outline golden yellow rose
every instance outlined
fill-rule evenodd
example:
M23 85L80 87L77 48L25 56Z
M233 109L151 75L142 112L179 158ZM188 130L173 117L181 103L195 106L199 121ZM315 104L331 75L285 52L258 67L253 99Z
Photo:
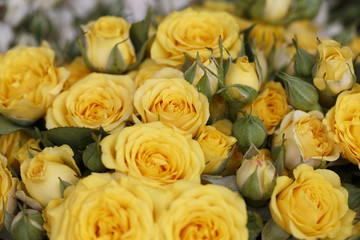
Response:
M98 130L101 126L106 132L114 132L122 129L133 112L132 100L135 92L135 85L130 77L123 75L114 75L98 73L92 73L87 76L76 83L70 89L63 92L54 100L53 105L49 108L45 117L47 129L69 126L80 127L85 127Z
M270 135L274 132L276 127L290 110L287 100L287 96L285 90L279 82L270 81L265 84L263 90L259 93L254 101L245 106L241 109L261 119L265 126L268 134Z
M100 239L143 239L145 240L158 239L158 227L154 222L153 203L152 199L143 186L132 179L125 177L121 177L119 182L112 178L110 174L96 174L96 173L82 179L73 187L68 187L65 192L65 198L62 202L57 199L50 201L49 208L45 209L49 239L60 240L77 240Z
M294 175L295 181L286 176L282 176L278 178L270 202L270 209L272 217L276 224L293 236L298 239L307 239L311 240L322 239L345 239L351 235L352 231L352 222L356 213L348 208L348 192L341 186L340 177L334 172L330 170L322 169L313 170L313 168L305 164L300 164L294 171Z
M198 134L205 125L209 117L209 104L207 98L183 78L182 72L171 68L166 68L157 72L152 78L147 80L136 90L134 98L134 104L136 111L140 114L142 123L160 121L169 126L184 134L190 134L194 137Z
M213 184L203 185L183 181L175 183L170 190L172 198L164 208L159 211L158 216L158 220L159 228L162 229L162 239L234 239L243 240L248 239L249 235L248 230L246 226L247 222L246 202L236 193L223 186Z
M333 137L322 122L324 117L322 113L318 111L312 111L308 113L298 110L288 113L282 121L279 129L275 131L272 142L272 146L280 146L282 143L282 135L285 134L285 144L286 154L285 165L287 169L291 170L301 163L304 162L312 166L317 167L325 164L325 161L334 161L338 159L340 155L340 150Z
M11 173L7 167L7 160L5 156L1 154L0 155L0 177L1 181L0 194L0 200L2 204L0 206L0 229L2 229L4 225L4 205L6 210L6 211L12 214L15 210L17 206L17 201L14 197L14 196L18 182L17 178L13 178Z
M24 183L26 189L30 196L36 200L44 207L45 207L52 198L61 198L60 186L60 182L59 178L63 181L74 184L79 180L81 174L73 158L73 152L71 148L65 144L59 147L50 147L43 149L44 150L33 157L33 158L25 160L20 166L22 182Z
M234 17L225 12L215 12L200 10L199 11L189 8L181 11L171 13L159 24L155 39L150 50L151 58L160 64L164 64L178 67L182 65L185 59L183 54L185 53L195 60L198 52L201 61L206 61L211 55L211 51L205 48L212 48L216 59L220 57L219 42L219 36L222 37L223 46L230 52L231 56L236 57L240 51L241 47L241 42L239 38L239 28ZM227 58L227 53L223 50L224 58Z
M237 140L233 136L228 136L219 131L213 126L205 126L202 131L196 139L199 143L204 153L205 159L205 168L203 173L212 173L216 172L221 169L221 166L225 168L225 166L222 166L224 163Z
M342 156L360 167L360 133L359 129L360 123L360 109L359 105L360 101L360 85L356 84L352 90L343 92L338 95L335 106L328 111L324 120L324 124L326 125L328 130L333 134L335 141L340 147Z
M160 122L155 122L144 124L138 124L131 127L126 127L121 131L110 135L104 138L100 143L102 151L102 161L105 167L109 169L114 169L119 172L134 177L144 184L155 187L161 187L175 182L181 180L187 180L195 182L200 182L200 175L203 171L205 166L204 154L198 142L192 140L191 135L184 135L167 126Z
M226 76L224 84L226 88L227 87L238 84L244 85L250 87L256 91L259 91L260 87L260 82L255 63L248 60L247 56L237 58L237 63L232 63L230 66L230 70ZM228 90L232 98L236 100L240 100L244 97L240 90L235 87L230 87Z
M318 46L319 57L316 69L316 75L313 80L313 82L317 89L324 92L327 95L336 95L342 91L350 89L353 85L356 80L353 76L354 72L352 60L353 55L349 47L341 47L341 43L339 43L333 40L323 40Z
M35 141L36 142L37 141L30 136L30 135L25 132L21 131L17 131L7 135L1 135L0 138L0 152L7 158L7 162L13 170L17 173L19 173L20 165L20 163L24 160L26 160L19 156L21 155L18 151L23 151L24 149L26 150L26 154L27 154L29 150L32 154L36 153L37 152L30 148L34 146L34 144L27 145L31 138L32 140L31 142ZM36 149L40 150L39 146L35 146Z
M41 47L17 47L8 51L3 58L0 65L0 80L1 84L0 91L0 114L24 124L34 122L45 115L47 108L51 105L53 100L61 91L69 73L65 68L56 68L54 64L55 53L45 41Z
M91 73L91 71L87 66L84 61L82 57L78 56L80 57L76 57L70 64L64 66L70 73L70 75L64 85L63 90L67 90L68 89L75 83L87 75Z
M86 42L86 53L87 57L92 65L97 69L101 71L106 71L107 67L107 63L112 50L116 45L121 55L123 60L126 67L130 65L136 61L135 51L132 43L129 37L129 33L131 25L130 23L126 22L126 20L120 17L112 16L103 16L95 21L91 21L85 25L82 25L81 27L85 34Z
M141 85L148 79L152 77L155 72L160 70L166 67L165 65L161 65L156 63L154 60L150 59L146 59L143 63L141 63L135 76L134 79L136 87L137 88Z

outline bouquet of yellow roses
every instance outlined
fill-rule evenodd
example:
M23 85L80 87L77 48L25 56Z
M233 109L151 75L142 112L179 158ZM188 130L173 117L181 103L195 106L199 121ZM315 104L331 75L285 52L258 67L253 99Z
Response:
M320 9L333 7L343 13L358 7L355 0L328 6L321 0L250 1L239 0L230 2L205 1L161 15L150 7L141 21L131 22L124 17L98 13L76 26L81 32L69 48L54 46L56 39L46 38L54 30L46 27L39 17L42 13L36 12L30 29L41 43L34 46L17 44L0 55L0 191L1 195L0 215L1 237L18 240L25 239L237 239L359 239L360 230L360 86L357 81L360 77L360 38L355 36L357 24L350 14L344 19L330 11L331 20L343 20L343 31L331 37L326 24L318 25L312 20Z

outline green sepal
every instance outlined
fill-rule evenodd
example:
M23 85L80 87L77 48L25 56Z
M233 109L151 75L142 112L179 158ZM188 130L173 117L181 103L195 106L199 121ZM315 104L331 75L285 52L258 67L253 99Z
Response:
M243 156L243 160L248 160L258 155L259 153L260 155L260 152L258 148L251 142L250 146L249 148Z
M18 131L24 131L28 133L34 137L36 136L35 130L33 128L22 125L20 125L2 115L0 115L0 135L5 135Z
M284 172L285 164L286 152L285 143L286 139L285 138L285 134L283 134L282 137L282 144L279 146L273 146L271 149L271 158L274 162L274 166L276 169L278 176L282 176Z
M262 237L262 240L285 240L289 238L290 236L291 235L277 225L274 221L273 219L270 219L264 226L261 233Z
M112 74L120 74L124 72L125 72L126 68L127 67L125 62L119 49L118 50L118 45L123 43L127 41L129 39L126 39L122 41L116 44L115 44L110 53L106 66L106 72Z
M100 145L100 141L102 137L101 135L96 135L92 133L92 138L96 141L87 146L82 156L82 159L86 167L93 172L104 172L106 169L101 160L101 155L102 153Z
M11 230L11 225L15 216L7 211L5 206L4 199L3 199L2 203L2 207L4 215L4 219L3 220L5 228L9 233Z
M187 66L185 66L190 64L190 68L189 66L184 72L184 76L185 80L191 84L193 84L195 80L197 71L197 65L198 65L196 61L195 61L192 63L189 57L185 52L185 62L183 66L184 70ZM197 60L199 57L199 53L197 53Z
M72 185L71 183L64 181L59 177L59 185L60 189L61 197L64 198L64 192L66 188Z
M224 186L228 188L233 191L237 192L241 195L237 186L236 179L236 175L231 175L223 177L224 176L206 175L201 175L201 179L211 183L214 184Z
M82 41L84 41L83 40L85 33L81 33L77 38L77 41L80 51L81 54L85 64L86 64L89 69L93 72L99 72L90 61L87 55L86 50Z
M148 35L151 22L152 15L152 11L148 8L146 15L144 19L138 22L132 24L130 30L130 38L133 45L135 49L135 52L140 52L144 44L148 39Z
M258 175L258 167L257 165L255 170L244 183L240 189L239 189L242 194L245 198L248 198L254 200L261 200L263 196L262 190L259 182Z
M316 63L316 61L315 57L307 52L303 49L299 47L297 42L294 38L293 40L293 44L296 50L294 66L295 72L298 76L303 77L309 79L312 83L312 72L314 67Z
M15 217L11 225L11 232L10 230L12 237L16 240L40 240L44 238L45 237L45 233L42 227L44 223L44 221L42 217L40 212L32 209L24 209L18 213Z
M235 84L225 87L219 88L216 94L220 94L229 104L235 104L235 106L240 107L241 107L251 102L255 99L256 99L257 95L258 94L256 90L248 86L240 84ZM233 87L237 88L243 97L241 100L236 100L232 98L228 90L229 88L233 88Z
M204 74L200 79L196 86L199 92L203 93L207 98L209 103L211 103L213 98L211 89L209 77L208 79L207 75L205 71Z
M181 68L181 71L185 74L189 69L189 68L193 66L193 62L189 56L184 51L183 55L184 53L184 62Z
M249 233L249 240L256 240L257 237L261 232L263 228L263 221L261 217L257 212L249 210L247 210L247 214L248 218L247 226Z
M138 67L144 58L146 54L148 47L151 41L154 39L155 35L153 35L153 36L147 39L144 43L141 48L136 54L136 62L127 67L126 71L130 71L133 70Z

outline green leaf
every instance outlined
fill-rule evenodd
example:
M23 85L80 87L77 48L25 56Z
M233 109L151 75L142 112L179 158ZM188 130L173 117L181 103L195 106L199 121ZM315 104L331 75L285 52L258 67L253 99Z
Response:
M348 201L349 207L350 209L355 210L359 209L360 207L360 188L359 188L355 186L350 184L345 183L341 185L348 191L349 195Z
M102 131L100 130L96 130L87 128L69 127L60 127L56 128L45 131L42 132L43 137L48 141L49 141L55 145L60 146L64 144L68 145L74 149L85 149L87 145L93 142L92 135L90 134L94 133L97 135Z
M24 131L28 133L34 137L36 136L35 130L32 128L23 126L15 123L2 115L0 115L0 135L5 135L18 131Z
M248 209L247 213L248 217L247 227L249 231L249 240L255 240L260 233L261 233L263 226L263 222L261 217L260 214L259 214L254 211L249 211Z
M64 196L64 192L67 187L72 185L71 183L64 181L59 177L60 185L60 190L62 199Z
M201 179L202 179L213 184L221 185L226 187L233 191L240 193L237 186L236 179L236 175L231 175L223 177L223 176L202 175L201 175Z
M290 236L290 234L285 231L276 224L273 219L270 219L265 225L262 230L262 240L285 240L289 238Z
M112 74L119 74L123 73L126 69L126 64L120 51L118 48L118 44L122 44L129 40L127 39L124 40L116 44L112 49L109 56L106 67L106 72Z
M99 141L96 141L96 142L89 144L86 148L82 156L83 161L85 166L90 170L93 172L104 172L106 169L101 160L101 153L102 155L100 144L99 146Z
M257 24L253 24L253 25L243 31L242 32L244 36L244 46L245 54L248 58L250 63L251 62L255 62L255 59L254 52L251 45L250 34L252 30L255 26Z
M139 52L142 48L145 42L146 42L148 38L148 34L151 22L152 14L150 8L148 8L147 13L144 19L143 20L132 24L130 30L130 36L131 42L132 42L135 49L135 52Z

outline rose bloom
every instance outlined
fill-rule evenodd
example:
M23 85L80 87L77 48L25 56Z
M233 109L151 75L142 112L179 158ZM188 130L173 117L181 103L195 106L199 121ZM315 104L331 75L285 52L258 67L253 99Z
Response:
M231 136L228 136L219 131L213 126L205 126L203 130L196 139L199 143L204 153L206 166L203 173L212 173L216 172L221 169L222 165L225 168L223 165L225 160L227 159L230 152L233 146L236 143L237 139Z
M158 229L154 222L153 209L153 203L152 199L142 184L140 184L132 179L122 176L118 182L108 174L98 174L93 174L80 180L76 186L67 187L64 194L65 199L62 201L55 199L49 202L48 207L44 210L46 222L45 225L47 229L49 238L56 240L77 240L100 239L158 239Z
M318 239L345 239L351 235L352 231L352 222L356 213L349 209L348 204L348 193L345 188L341 187L340 177L334 172L330 170L322 169L313 170L313 168L305 164L300 164L294 171L294 180L286 176L282 176L278 178L270 202L270 209L272 217L276 224L296 238L313 240Z
M69 126L80 127L85 127L98 130L101 126L106 132L114 132L122 129L125 125L125 121L128 120L133 112L132 100L135 92L135 85L130 77L123 75L114 75L98 73L92 73L87 76L76 83L70 89L63 92L55 99L53 105L49 108L45 117L47 129Z
M91 73L91 71L87 66L84 61L82 57L78 56L80 57L76 57L70 64L64 66L70 73L70 75L64 85L63 90L67 90L68 89L75 83L79 80Z
M6 211L12 214L15 210L17 206L17 202L14 196L18 182L18 178L13 178L11 173L7 167L7 160L5 156L1 154L0 155L0 177L1 181L0 190L0 199L1 203L0 208L0 229L2 229L4 225L4 205L6 210Z
M331 134L328 131L326 127L322 122L323 117L324 117L322 113L318 111L312 111L308 113L299 110L295 110L287 114L281 123L279 129L274 132L272 143L273 146L280 146L282 142L282 135L285 134L285 144L286 154L285 165L287 169L291 170L293 169L302 162L304 162L312 166L317 167L323 165L327 161L334 161L338 159L340 154L340 150Z
M65 68L56 68L54 64L55 54L47 42L43 42L41 47L17 47L10 50L5 54L1 61L0 68L0 114L17 121L22 124L30 124L34 122L45 115L47 109L52 103L55 97L60 93L69 74Z
M123 58L126 67L128 66L136 61L135 51L132 43L129 37L129 33L131 25L130 23L126 22L126 20L120 17L110 16L103 16L95 21L91 21L85 25L80 26L85 34L86 42L86 53L87 57L92 65L97 69L101 71L106 71L107 63L111 52L115 45L118 44L117 47Z
M246 225L247 219L246 205L244 200L236 193L223 186L213 184L203 185L183 181L175 183L169 191L173 198L158 212L158 221L160 229L162 229L162 239L234 239L243 240L248 239L249 235Z
M200 182L200 174L203 172L205 165L204 155L199 143L192 139L190 134L184 135L177 132L173 129L160 122L154 122L145 124L138 124L131 127L126 127L121 131L110 135L104 138L100 143L102 151L102 161L105 167L133 177L145 184L154 187L161 187L175 182L181 180L186 180L196 182Z
M138 68L138 72L135 74L134 79L134 80L136 87L137 88L145 82L145 80L146 80L152 77L155 72L160 70L166 67L166 65L157 64L154 60L150 59L147 59L143 61Z
M270 135L274 132L276 127L290 110L287 100L287 96L285 90L279 82L270 81L265 84L263 89L258 95L254 101L245 106L241 109L261 119L265 126L268 134Z
M157 72L152 78L147 80L136 90L134 98L134 104L136 111L140 114L142 123L158 121L158 120L184 134L190 134L194 137L198 134L205 125L209 117L209 104L207 98L183 78L182 72L172 68L166 68Z
M81 175L80 171L73 158L74 153L68 145L63 145L59 147L50 147L43 149L44 150L33 157L33 158L25 160L20 166L22 182L24 183L26 189L30 196L36 200L44 207L45 207L52 198L61 198L60 185L60 179L71 184L75 184L79 179Z
M219 42L219 36L222 36L223 47L227 49L233 57L237 56L241 48L241 42L239 38L239 28L234 17L225 12L216 12L201 10L198 11L190 8L180 11L171 13L159 24L155 39L150 50L151 58L160 64L170 65L176 67L180 67L185 60L184 53L195 59L198 52L201 61L208 59L211 55L211 51L205 48L212 48L216 59L220 57ZM227 58L227 52L223 50L224 58Z
M319 57L316 69L316 75L313 80L315 87L321 91L325 91L326 95L336 95L342 91L350 89L353 86L354 80L356 81L353 76L354 72L352 60L353 55L349 47L341 47L341 43L339 43L333 40L323 40L318 46Z
M342 156L350 161L355 164L358 164L360 170L360 133L359 129L360 123L360 109L359 105L360 101L360 85L356 84L352 90L343 92L338 95L335 106L328 111L324 120L324 124L326 125L328 130L333 134L335 141L340 147Z

